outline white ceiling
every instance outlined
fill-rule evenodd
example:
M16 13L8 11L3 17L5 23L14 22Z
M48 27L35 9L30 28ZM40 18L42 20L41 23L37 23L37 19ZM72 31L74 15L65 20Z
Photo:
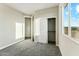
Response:
M31 15L32 14L36 11L42 9L47 8L54 7L58 5L58 3L8 3L5 5L9 5L8 6L17 10L23 13Z

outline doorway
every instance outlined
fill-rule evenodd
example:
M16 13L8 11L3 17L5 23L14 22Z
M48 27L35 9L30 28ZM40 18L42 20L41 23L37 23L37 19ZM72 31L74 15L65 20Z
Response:
M25 18L25 39L31 39L31 18Z
M48 43L56 44L56 18L48 18Z

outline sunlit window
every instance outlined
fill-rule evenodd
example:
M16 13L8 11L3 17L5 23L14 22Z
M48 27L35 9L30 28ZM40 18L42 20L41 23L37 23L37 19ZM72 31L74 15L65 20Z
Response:
M23 31L22 30L23 26L22 28L22 23L16 23L16 39L18 39L22 38L22 33Z
M66 3L66 4L64 4L64 32L65 34L69 34L72 38L79 39L79 3L71 3L71 4L68 4ZM68 28L70 28L68 29ZM68 33L68 32L70 32ZM68 31L69 30L69 31Z
M74 39L75 38L79 39L79 3L71 3L71 35Z
M68 8L68 4L66 2L64 5L64 33L68 35L68 22L69 18L68 20L69 15Z

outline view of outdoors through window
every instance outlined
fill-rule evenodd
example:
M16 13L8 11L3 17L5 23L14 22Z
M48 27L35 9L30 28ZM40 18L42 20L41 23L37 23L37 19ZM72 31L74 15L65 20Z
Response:
M76 3L71 3L71 7L70 5L71 11L71 35L74 39L75 38L79 39L79 2L78 4Z
M69 34L71 34L72 37L78 39L79 39L79 3L71 3L68 7L68 3L65 3L64 6L64 32L67 36L68 35L68 27L70 26L71 30L69 30L70 31L72 32L70 33ZM69 21L69 19L70 20L70 24ZM70 9L70 10L69 11L69 9ZM70 13L70 14L69 15L69 13ZM70 16L70 19L69 18Z
M68 13L69 15L68 10L68 4L66 2L64 5L64 33L67 34L68 34L68 18L69 16Z

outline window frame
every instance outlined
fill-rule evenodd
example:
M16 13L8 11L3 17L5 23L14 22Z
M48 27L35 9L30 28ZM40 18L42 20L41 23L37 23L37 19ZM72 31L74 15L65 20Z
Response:
M65 34L64 29L64 17L62 17L62 35L64 35L66 37L79 44L79 42L76 40L79 40L79 39L75 38L74 39L71 35L71 20L72 22L71 15L71 3L68 3L68 10L69 14L68 23L69 27L68 25L68 34L69 35ZM63 3L62 10L62 16L64 16L64 5Z
M68 13L69 11L68 16L69 16L68 19L68 34L69 35L65 34L64 29L64 17L62 18L63 20L62 19L63 30L63 34L67 36L71 36L71 28L70 23L71 25L71 21L70 18L71 20L70 15L70 7L69 9L70 5L68 2ZM62 13L63 15L61 16L64 16L64 5L63 3Z

